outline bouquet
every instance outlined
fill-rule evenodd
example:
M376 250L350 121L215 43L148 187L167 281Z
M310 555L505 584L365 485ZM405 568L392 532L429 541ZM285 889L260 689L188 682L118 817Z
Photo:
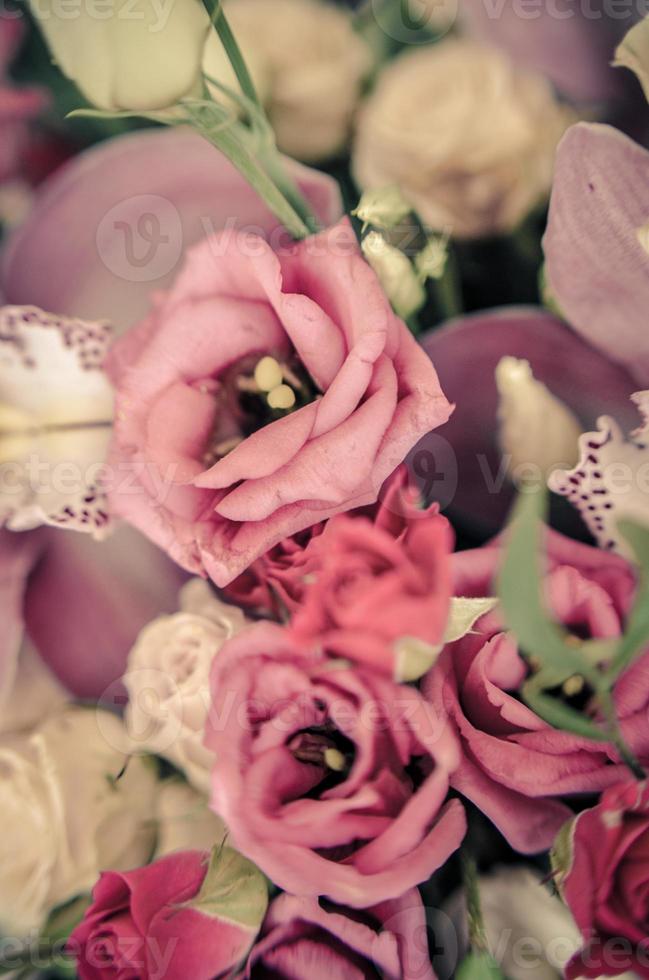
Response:
M0 11L0 812L0 976L92 980L537 980L649 976L649 158L649 16L607 5L431 0L33 0Z

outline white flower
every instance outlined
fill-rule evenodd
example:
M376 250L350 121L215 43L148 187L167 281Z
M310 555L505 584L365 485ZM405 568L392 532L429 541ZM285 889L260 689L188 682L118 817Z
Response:
M614 66L626 67L635 73L643 89L645 95L649 100L649 16L646 16L629 30L615 52Z
M555 146L572 117L557 103L549 84L543 78L517 70L502 53L469 40L447 40L402 54L382 72L375 89L360 112L353 154L353 171L363 190L396 183L427 225L463 238L511 231L550 190Z
M0 837L0 865L2 869L2 888L0 892L0 933L20 938L41 927L52 909L92 889L102 869L126 869L147 862L155 842L154 804L156 780L153 768L144 760L128 757L128 744L122 722L110 713L70 706L30 734L0 737L0 811L2 815L2 833Z
M161 755L182 769L190 782L200 791L209 792L213 755L202 743L210 702L209 674L213 659L224 643L247 625L247 621L239 608L225 604L215 597L206 583L196 578L183 589L180 613L157 618L141 632L130 654L124 680L130 699L126 717L129 733L141 750Z
M405 320L422 307L426 297L425 291L412 263L404 253L387 242L380 232L372 231L362 239L361 246L364 256L377 275L397 315Z
M625 437L619 424L611 417L603 416L597 420L597 431L584 433L579 438L579 459L575 468L570 471L558 469L549 475L548 487L556 493L565 496L576 508L600 546L632 558L634 553L618 529L619 520L625 518L649 526L649 391L640 391L631 396L642 418L642 425Z
M561 980L568 961L583 945L582 938L569 910L550 890L537 871L523 866L498 868L489 874L479 877L478 884L482 915L489 947L503 974L510 980ZM466 937L466 913L461 894L457 893L449 902L447 910L459 926L459 932ZM448 936L449 948L455 948L456 936ZM624 973L618 980L633 980L634 974Z
M210 810L207 797L199 793L180 778L170 778L160 783L157 798L157 811L158 837L155 858L160 858L173 852L191 849L209 851L216 845L222 844L227 836L227 828L223 821Z
M24 640L16 658L8 658L4 666L2 693L0 697L0 735L9 733L28 732L47 717L60 711L69 699L68 694L38 653L29 640Z
M97 107L109 110L128 109L138 111L161 109L172 105L188 94L200 91L203 50L210 26L208 16L200 0L116 0L107 11L104 4L88 2L75 4L72 10L54 0L31 0L31 9L62 72L76 83L86 98Z
M8 306L0 308L0 523L12 530L26 530L44 523L104 535L109 525L107 501L102 484L102 469L112 429L113 394L101 365L113 333L107 325L52 315L33 307Z
M225 5L226 14L253 76L260 97L265 103L281 150L294 157L307 161L318 161L331 156L343 149L349 135L352 117L360 95L361 85L371 66L371 55L365 42L354 32L349 14L322 0L230 0ZM204 67L205 73L235 89L236 85L218 36L208 38Z
M524 475L531 465L539 470L538 477L545 477L559 466L572 466L577 460L577 440L581 431L579 421L569 408L535 377L528 361L507 356L499 361L495 371L496 384L499 396L498 418L501 449L508 462L508 472L515 478L518 470Z

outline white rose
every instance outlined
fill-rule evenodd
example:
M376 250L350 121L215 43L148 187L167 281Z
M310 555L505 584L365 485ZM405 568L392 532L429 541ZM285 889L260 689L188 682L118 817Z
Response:
M129 757L125 729L120 719L106 712L70 706L30 734L0 737L0 811L2 815L2 834L0 838L0 865L2 869L2 888L0 892L0 933L21 939L41 927L52 909L92 889L102 869L125 869L139 866L149 860L155 841L154 811L156 780L153 766L142 759Z
M71 698L29 641L25 640L15 661L11 661L5 665L5 671L0 699L0 735L29 731L48 716L58 712Z
M200 0L171 0L157 5L148 0L115 0L107 17L105 10L100 17L92 5L78 4L72 14L54 0L31 0L31 9L62 72L75 82L88 100L99 108L111 110L128 109L139 111L160 109L170 106L192 91L200 92L203 50L210 26L208 16Z
M353 114L360 95L361 85L371 66L371 54L365 42L354 32L349 14L321 0L230 0L225 5L226 14L256 83L260 97L265 103L281 150L299 159L311 162L330 157L344 148L348 138ZM232 87L236 85L218 37L208 38L204 67L207 74ZM215 88L215 97L221 97Z
M170 778L160 783L157 798L158 838L155 857L160 858L173 852L191 849L209 851L216 845L220 844L227 838L227 828L223 821L210 810L207 797L199 793L180 778Z
M541 77L519 71L501 53L468 40L448 40L403 54L381 73L375 89L360 112L353 154L353 172L363 190L396 183L423 220L432 228L445 230L462 238L511 231L550 190L556 144L572 117L556 101L548 83Z
M213 755L202 743L210 702L209 674L213 659L224 643L248 624L240 609L222 602L214 596L206 582L196 579L183 588L180 613L157 618L141 632L130 654L123 681L130 695L126 716L129 733L141 750L161 755L180 768L195 787L209 793Z

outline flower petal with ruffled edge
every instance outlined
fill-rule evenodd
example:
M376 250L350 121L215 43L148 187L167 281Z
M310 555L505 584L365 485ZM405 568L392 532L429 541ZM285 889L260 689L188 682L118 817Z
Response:
M46 523L104 536L110 522L101 471L112 430L112 390L101 366L112 334L107 324L86 322L48 314L34 307L5 307L0 310L0 474L3 482L0 491L0 522L12 530L27 530Z
M647 306L649 302L649 257L644 229L649 221L649 152L610 126L580 123L568 131L558 148L547 230L544 239L548 284L565 318L578 333L613 360L624 365L642 386L649 384L649 333L647 329Z
M632 556L632 552L618 531L617 522L623 517L645 524L649 523L649 391L640 391L631 396L642 417L642 425L625 438L620 426L612 417L603 416L597 420L597 431L584 433L579 439L580 459L574 470L556 470L548 479L549 489L566 497L575 506L594 537L602 547Z

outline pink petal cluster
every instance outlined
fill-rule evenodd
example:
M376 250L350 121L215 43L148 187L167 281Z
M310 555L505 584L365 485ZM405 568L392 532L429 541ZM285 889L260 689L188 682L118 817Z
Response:
M398 896L429 877L459 845L465 833L465 814L458 800L446 802L450 776L459 763L457 739L443 717L437 716L414 688L396 685L377 672L303 654L281 627L263 622L227 642L215 659L211 676L212 702L206 732L206 745L215 752L211 805L230 827L234 845L282 888L305 897L326 896L333 901L361 909Z
M376 276L362 258L349 223L345 222L277 254L259 237L224 231L194 248L172 289L158 300L149 318L116 343L108 367L117 390L115 434L110 463L123 475L111 497L115 511L141 529L186 569L208 575L220 586L226 585L262 554L284 538L350 508L375 502L381 485L422 435L447 419L451 411L430 361L392 310ZM280 360L296 356L319 392L314 400L246 435L230 412L217 409L227 376L238 364L267 355ZM211 465L206 452L232 437L243 440Z
M517 850L530 854L548 848L571 811L557 798L569 794L597 792L619 779L622 768L612 747L551 727L522 702L517 693L530 672L511 635L506 632L497 610L480 620L475 631L447 647L425 680L422 688L438 713L445 713L461 741L461 761L451 778L452 785L481 808ZM558 621L591 638L619 637L636 587L632 570L625 560L547 531L548 572L545 584L550 605ZM455 594L467 596L492 595L502 547L498 544L454 555ZM633 707L628 697L625 712L630 718L647 706L646 686L639 689L630 680L629 685L637 694Z
M562 893L584 938L584 947L568 963L565 973L567 980L588 977L617 976L626 971L643 978L649 977L649 784L626 781L607 789L596 806L581 812L570 829L570 864L562 878Z
M68 949L77 959L77 971L81 980L99 980L108 976L120 980L188 980L209 980L228 973L243 960L254 937L254 931L225 919L218 919L194 908L183 906L198 894L208 868L208 855L198 851L185 851L172 854L144 867L121 873L109 871L103 874L94 890L92 903L82 922L71 934Z
M247 980L259 980L271 976L276 980L316 980L322 978L380 976L388 980L436 980L430 964L427 944L421 940L426 936L426 916L419 893L413 889L395 900L387 901L359 913L311 898L302 898L286 894L279 895L270 906L260 935L250 954L243 977Z

